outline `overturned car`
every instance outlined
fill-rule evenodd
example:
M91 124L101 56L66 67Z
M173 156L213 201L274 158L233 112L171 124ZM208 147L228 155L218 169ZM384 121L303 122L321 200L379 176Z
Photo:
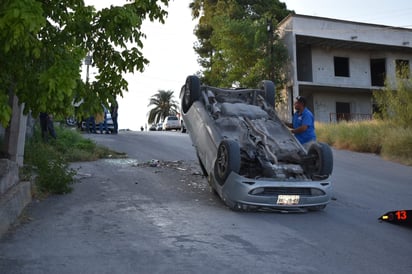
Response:
M199 77L194 76L188 76L180 94L182 117L198 156L200 166L203 172L212 188L229 207L235 210L273 209L286 210L322 210L330 201L331 183L328 179L332 172L333 166L333 156L330 147L323 143L314 143L307 149L302 146L279 118L274 110L275 88L273 82L265 80L258 89L228 89L201 85Z

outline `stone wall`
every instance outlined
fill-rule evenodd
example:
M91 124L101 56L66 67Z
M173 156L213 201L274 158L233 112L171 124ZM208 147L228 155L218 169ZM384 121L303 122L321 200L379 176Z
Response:
M0 126L1 153L0 158L0 236L4 234L20 215L23 210L31 201L31 182L21 182L19 176L19 170L23 165L26 135L28 124L30 120L27 116L23 114L24 104L20 104L16 96L14 96L11 101L13 113L9 125L9 129L6 134L5 130ZM29 128L33 128L32 124Z
M19 177L19 167L17 163L6 159L0 159L0 238L8 230L11 224L13 224L20 215L22 211L31 201L31 182L20 182Z

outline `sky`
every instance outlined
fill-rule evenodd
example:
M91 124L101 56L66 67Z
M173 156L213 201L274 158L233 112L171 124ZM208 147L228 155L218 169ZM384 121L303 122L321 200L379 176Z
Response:
M124 75L129 84L129 91L124 93L122 98L118 98L119 106L119 116L118 120L120 129L140 130L141 126L145 127L147 120L147 114L150 109L148 105L151 96L156 94L158 90L174 90L174 99L178 101L180 89L188 75L194 74L201 69L197 62L197 56L193 49L196 38L193 33L197 21L192 21L191 11L188 7L191 0L171 0L166 9L169 13L164 24L148 21L143 24L142 29L147 36L144 42L143 54L150 62L143 73L137 73ZM406 0L288 0L280 1L286 3L288 9L293 10L298 14L323 17L367 23L408 28L412 28L412 0ZM126 0L85 0L87 4L94 5L98 9L112 5L120 5Z

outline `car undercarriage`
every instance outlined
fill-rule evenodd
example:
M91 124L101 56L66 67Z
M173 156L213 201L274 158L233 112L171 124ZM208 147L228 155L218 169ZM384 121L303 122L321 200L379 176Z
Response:
M307 207L316 208L325 206L330 198L328 194L330 184L327 180L332 172L333 164L333 153L327 144L315 142L307 148L303 147L279 118L274 109L275 90L274 85L271 81L262 81L260 89L225 89L207 86L200 86L200 80L195 76L189 76L182 88L181 94L183 119L197 152L200 164L212 187L231 208L236 208L240 203L242 209L245 205L278 208L290 208ZM305 203L305 197L321 196L324 198ZM283 198L292 198L286 204L282 202ZM237 181L230 183L231 178ZM250 187L243 188L244 184ZM273 199L270 203L268 197Z

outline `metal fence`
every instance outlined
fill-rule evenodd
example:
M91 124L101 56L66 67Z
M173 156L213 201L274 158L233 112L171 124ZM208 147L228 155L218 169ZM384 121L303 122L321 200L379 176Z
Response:
M339 122L342 121L357 121L372 120L372 114L352 113L330 113L330 122L333 123Z

